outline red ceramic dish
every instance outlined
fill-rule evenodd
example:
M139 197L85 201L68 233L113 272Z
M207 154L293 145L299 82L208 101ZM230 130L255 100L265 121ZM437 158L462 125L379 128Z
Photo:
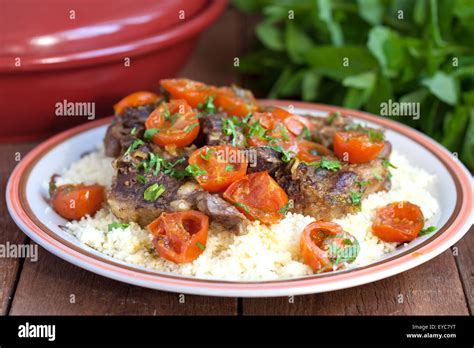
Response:
M45 59L63 54L113 46L124 42L136 40L151 35L155 35L195 16L207 2L206 0L117 0L113 1L107 0L84 1L80 0L54 1L48 0L43 1L24 0L22 1L6 1L2 10L6 15L0 23L0 30L3 34L3 42L0 48L0 57L15 57L34 56Z
M156 90L160 79L173 76L185 63L194 47L199 34L216 19L226 6L227 0L209 1L207 6L191 19L158 34L113 46L63 54L46 58L32 55L21 57L21 65L15 67L15 57L0 57L0 108L2 112L2 126L0 130L0 141L9 141L33 139L49 135L57 131L102 115L110 114L112 105L123 96L137 90L149 89ZM95 117L88 117L84 111L82 116L58 116L57 111L60 104L71 105L65 103L94 103L85 105L90 110L94 109ZM127 67L125 61L131 63Z

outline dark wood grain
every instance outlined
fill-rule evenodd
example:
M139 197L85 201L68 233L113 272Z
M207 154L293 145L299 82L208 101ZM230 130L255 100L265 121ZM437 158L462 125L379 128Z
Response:
M6 257L7 258L0 258L0 314L3 315L7 313L18 275L18 272L23 261L23 259ZM0 144L0 191L3 197L6 187L7 182L11 172L18 163L18 159L20 159L35 145L30 143L22 144ZM24 243L27 239L26 235L19 230L11 218L8 212L5 199L0 199L0 244L6 246L7 242L11 245L19 245Z
M470 310L470 314L473 315L474 313L474 225L467 234L461 241L457 243L453 249L453 253L458 267L466 298Z
M11 309L10 314L15 315L145 315L235 315L237 308L235 299L186 295L164 292L142 288L122 283L88 272L60 259L39 247L39 258L37 262L25 261Z
M451 251L447 251L433 260L411 270L390 278L358 287L327 293L294 297L294 303L290 302L291 298L243 299L243 315L250 315L467 315L468 311L461 283Z

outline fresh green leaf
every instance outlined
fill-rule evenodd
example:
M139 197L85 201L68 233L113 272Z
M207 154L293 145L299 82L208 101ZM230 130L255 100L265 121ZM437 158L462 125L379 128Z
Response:
M292 60L296 63L302 63L304 60L304 56L308 51L314 45L311 39L306 35L304 31L299 28L295 23L296 22L291 20L287 22L285 34L285 43L288 54Z
M383 18L385 9L383 2L379 0L357 0L358 6L358 10L360 17L361 17L370 24L374 25L378 25L382 23Z
M274 50L279 51L283 50L285 46L284 47L283 35L281 29L274 25L273 21L264 21L257 25L255 29L257 36L264 45L269 48Z
M159 132L159 129L155 128L151 128L146 130L145 130L143 138L148 141L151 141L154 135Z
M458 97L458 89L456 81L453 77L443 72L437 72L433 77L427 78L422 81L422 84L428 88L431 92L434 95L442 101L446 102L448 104L453 105L457 103Z
M144 192L143 196L146 201L153 202L157 200L166 190L166 188L161 184L153 183L155 184L150 185Z

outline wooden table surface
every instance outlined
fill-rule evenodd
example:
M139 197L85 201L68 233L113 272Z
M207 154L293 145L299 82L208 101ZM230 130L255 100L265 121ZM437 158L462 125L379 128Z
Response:
M474 227L470 232L451 249L432 260L414 269L386 279L362 286L328 293L300 296L293 298L265 298L257 299L219 298L187 295L183 298L178 294L152 290L129 285L105 278L72 265L39 247L39 256L36 263L28 259L0 258L0 313L4 315L118 315L123 314L156 315L354 315L470 315L474 310ZM249 45L251 29L254 19L243 16L230 8L217 22L202 35L195 53L181 75L217 84L240 82L232 61ZM38 143L21 143L17 144L0 144L0 192L4 192L9 175L16 164L15 157L18 152L23 156ZM32 243L16 226L7 212L5 200L0 200L0 244Z

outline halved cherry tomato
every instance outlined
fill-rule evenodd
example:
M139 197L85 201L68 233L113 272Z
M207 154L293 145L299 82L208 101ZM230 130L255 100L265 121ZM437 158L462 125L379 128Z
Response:
M389 204L376 210L376 216L372 225L372 230L375 235L384 241L389 242L395 242L400 243L412 241L418 236L424 225L424 217L420 208L416 205L406 201L402 201Z
M231 202L245 215L251 220L258 220L266 224L271 224L280 221L284 216L284 210L288 203L288 197L286 193L271 177L267 172L260 172L247 175L231 184L223 194L224 198Z
M186 100L191 107L197 108L199 104L205 103L210 96L215 95L214 87L209 86L203 83L195 81L188 79L182 78L180 79L164 79L160 81L161 86L170 94L172 99L182 99Z
M244 152L235 147L228 145L223 145L219 146L205 146L193 152L188 161L190 165L197 167L203 173L195 178L203 188L210 192L219 192L223 191L231 184L235 181L245 176L247 169L248 163Z
M301 160L307 162L312 162L321 160L322 156L327 156L332 152L322 145L318 143L313 142L306 140L302 140L298 142L298 152L297 157Z
M248 143L252 146L281 146L286 151L296 154L298 149L298 143L296 138L290 133L282 122L274 117L271 113L267 112L261 113L257 112L249 119L248 124Z
M197 211L190 211L171 213L162 213L160 217L150 223L147 227L153 238L152 242L158 254L169 261L179 264L192 262L201 255L205 248L207 241L209 220L207 216Z
M283 122L286 127L293 135L298 136L302 135L306 128L307 132L311 132L313 128L312 124L309 120L304 117L297 115L291 113L281 108L274 108L271 112L276 118Z
M154 93L145 91L136 92L131 94L124 98L114 105L114 110L116 115L121 115L126 107L136 107L145 105L152 104L158 101L159 96Z
M59 215L69 220L79 220L86 215L93 215L101 208L104 198L105 190L103 186L96 184L92 185L78 184L66 184L54 188L51 199L53 208Z
M307 225L301 236L300 243L300 249L304 262L315 271L322 272L332 271L343 267L344 263L349 263L354 261L358 254L359 250L359 245L356 239L350 234L344 231L340 225L332 222L317 221Z
M335 154L340 160L352 163L365 163L375 159L382 151L384 147L384 140L370 140L368 133L357 131L348 131L346 132L337 132L334 137L333 144Z
M177 100L172 100L168 103L163 103L150 114L145 123L146 129L156 129L157 131L153 136L153 142L161 146L173 145L177 147L183 147L192 143L199 133L200 125L197 115L185 100L175 99Z
M221 109L230 115L234 115L236 116L243 117L257 110L257 104L251 92L247 90L241 89L237 87L222 87L215 89L215 96L214 103L217 108Z

